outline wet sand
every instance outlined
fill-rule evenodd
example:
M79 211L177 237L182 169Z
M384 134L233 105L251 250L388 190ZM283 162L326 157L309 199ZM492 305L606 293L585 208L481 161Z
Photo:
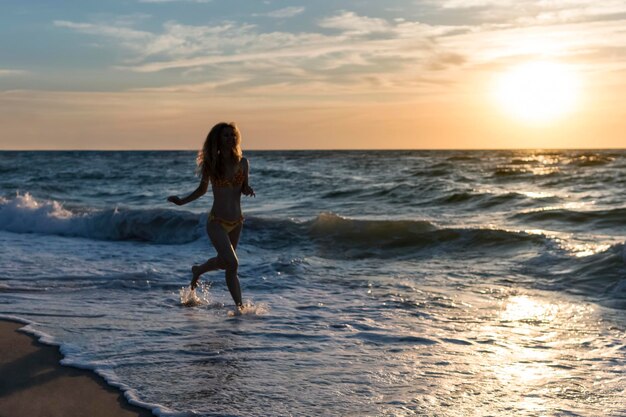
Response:
M108 385L102 378L90 371L60 365L61 355L58 348L40 343L34 337L18 331L24 324L4 320L0 320L0 417L72 417L97 416L108 417L152 416L151 412L142 408L130 405L120 391Z

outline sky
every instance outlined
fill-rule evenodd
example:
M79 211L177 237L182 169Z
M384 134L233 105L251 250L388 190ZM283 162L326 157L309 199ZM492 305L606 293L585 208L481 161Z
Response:
M409 0L362 1L143 0L72 1L0 0L0 149L199 149L210 127L221 121L235 121L241 129L244 149L480 149L527 148L624 148L626 127L626 1L595 2L576 0Z

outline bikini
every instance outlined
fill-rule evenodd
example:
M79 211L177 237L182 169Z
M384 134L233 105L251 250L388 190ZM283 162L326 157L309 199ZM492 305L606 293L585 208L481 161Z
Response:
M222 178L216 178L211 180L214 187L220 188L242 186L246 177L240 164L238 171L235 174L232 179ZM215 215L212 209L209 215L209 222L214 221L220 224L227 234L244 222L244 218L242 214L239 219L235 220L229 220L225 219L215 216Z

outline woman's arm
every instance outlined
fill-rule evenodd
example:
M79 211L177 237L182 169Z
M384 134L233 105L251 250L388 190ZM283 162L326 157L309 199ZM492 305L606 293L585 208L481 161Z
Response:
M250 196L255 197L255 193L252 187L250 187L249 182L249 163L246 157L242 159L245 177L244 181L242 185L242 193L247 196Z
M208 189L209 180L207 175L203 173L203 176L199 185L193 192L186 197L182 198L182 199L177 196L168 196L167 201L171 202L177 205L183 205L188 203L197 199L206 193Z

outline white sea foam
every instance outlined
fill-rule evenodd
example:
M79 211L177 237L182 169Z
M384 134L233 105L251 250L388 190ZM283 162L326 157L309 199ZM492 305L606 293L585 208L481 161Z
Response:
M202 282L197 288L192 290L189 286L181 287L179 291L180 304L186 307L204 306L208 306L212 304L212 301L210 291L211 284Z
M189 417L197 414L190 412L177 412L163 405L146 402L140 400L137 392L133 389L120 381L114 370L115 363L110 361L106 363L100 362L88 362L71 357L81 350L66 343L60 343L51 335L35 328L37 324L36 322L17 316L5 314L0 314L0 320L8 320L25 324L25 326L18 329L19 331L30 335L36 338L40 343L58 348L63 357L60 362L61 365L68 366L93 372L103 378L108 385L120 389L129 403L136 406L150 410L154 414L158 416L169 417Z
M254 316L259 316L268 314L270 311L269 305L265 303L253 304L252 301L246 301L241 309L233 310L228 311L228 317L245 316L249 315Z
M62 207L62 204L56 201L37 201L29 192L22 195L17 194L15 198L8 200L4 198L0 198L0 229L18 233L29 233L36 232L40 233L57 234L67 231L69 222L73 217L72 213Z
M29 320L24 319L24 318L12 315L4 314L0 314L0 319L3 320L7 320L25 324L26 325L32 324L33 322Z
M0 230L16 233L35 233L88 238L102 240L136 240L160 243L186 243L198 239L202 234L202 216L189 212L166 209L122 209L118 207L105 210L86 209L77 213L64 208L60 201L35 199L30 193L18 194L12 199L0 198Z

